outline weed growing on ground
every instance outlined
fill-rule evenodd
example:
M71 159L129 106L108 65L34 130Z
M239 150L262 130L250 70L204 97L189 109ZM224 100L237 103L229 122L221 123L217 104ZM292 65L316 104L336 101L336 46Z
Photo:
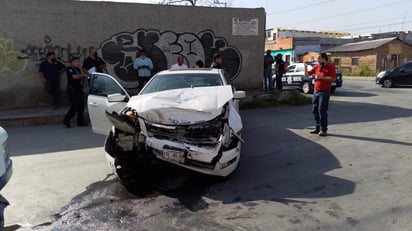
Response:
M285 105L304 105L311 104L312 100L310 95L306 95L304 94L300 91L296 89L287 89L282 91L286 92L287 91L291 93L290 98L284 101L280 102L278 100L281 93L280 91L276 90L265 95L257 96L252 99L245 102L241 101L240 105L240 109L251 109L271 107L275 107Z

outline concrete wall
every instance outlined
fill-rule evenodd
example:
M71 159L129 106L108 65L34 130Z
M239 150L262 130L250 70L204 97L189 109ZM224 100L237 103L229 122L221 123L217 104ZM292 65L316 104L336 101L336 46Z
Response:
M87 55L87 49L91 46L97 47L100 56L107 62L109 74L117 76L125 84L133 85L135 81L135 73L131 66L138 49L145 48L155 64L155 72L166 69L174 63L178 54L184 54L188 66L193 66L197 60L203 60L209 67L214 53L221 53L224 59L223 65L228 72L233 83L239 89L261 88L262 83L264 40L265 13L263 8L255 9L172 6L145 4L101 2L85 2L62 0L2 0L0 12L0 109L8 108L42 106L50 103L50 97L43 90L43 85L38 76L38 67L48 51L54 51L60 60L67 65L71 55L80 56L82 61ZM63 96L66 83L66 75L62 74L62 91ZM233 25L237 26L237 30L233 31Z

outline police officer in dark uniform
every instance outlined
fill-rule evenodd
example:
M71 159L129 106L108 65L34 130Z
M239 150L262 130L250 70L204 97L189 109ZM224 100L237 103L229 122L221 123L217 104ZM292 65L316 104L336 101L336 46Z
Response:
M285 72L286 68L286 64L284 60L282 58L282 54L277 54L275 63L276 75L276 88L280 91L281 91L283 87L282 82L282 77Z
M60 98L60 76L65 70L65 65L60 62L56 60L56 57L54 52L48 52L47 55L47 60L41 62L39 69L40 79L44 82L46 91L52 94L52 106L53 106L55 110L58 106Z
M80 68L80 61L78 57L72 57L71 62L71 66L67 68L66 75L67 73L67 91L71 105L69 110L64 118L63 123L67 128L70 128L70 121L77 111L77 126L85 126L89 125L84 121L84 109L85 101L83 89L83 79L88 77L88 75L83 73Z

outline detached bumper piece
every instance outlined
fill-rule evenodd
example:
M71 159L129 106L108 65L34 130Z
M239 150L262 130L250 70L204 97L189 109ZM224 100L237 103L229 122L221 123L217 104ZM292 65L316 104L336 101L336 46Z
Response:
M114 126L118 129L127 133L135 133L137 132L135 126L129 121L127 117L120 115L116 112L114 112L110 113L106 111L106 116Z

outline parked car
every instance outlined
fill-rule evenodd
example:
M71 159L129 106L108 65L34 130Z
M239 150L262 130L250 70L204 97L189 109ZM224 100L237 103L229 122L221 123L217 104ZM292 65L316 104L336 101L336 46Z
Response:
M314 81L313 77L311 76L306 77L304 74L304 63L295 63L288 66L288 71L284 74L282 78L282 82L283 86L288 87L295 87L301 90L302 90L303 93L308 94L313 93ZM343 83L342 75L341 71L337 68L336 69L336 81L332 83L332 87L331 92L335 92L336 88L341 87ZM311 70L313 68L312 65L308 65L308 70ZM273 75L273 81L275 81L275 75Z
M8 135L6 131L1 127L0 128L0 145L1 143L0 150L0 191L7 184L10 179L12 175L12 161L10 158L10 150L8 144ZM0 195L0 224L1 230L3 230L4 224L4 210L9 204L9 203L4 197Z
M131 160L137 158L142 163L161 160L188 169L205 174L226 177L235 170L239 162L242 138L241 137L242 122L238 110L239 100L245 97L245 91L236 91L227 81L222 70L216 69L191 69L187 70L168 70L157 73L144 87L138 95L132 96L124 89L114 77L101 73L93 73L90 82L90 92L88 98L88 108L92 126L94 132L107 135L105 143L106 158L116 175L123 181L128 175L128 169L137 168L134 166L130 166Z
M376 84L378 84L382 86L382 87L389 88L395 86L412 86L412 61L403 64L399 66L389 70L383 71L378 74L376 78Z

